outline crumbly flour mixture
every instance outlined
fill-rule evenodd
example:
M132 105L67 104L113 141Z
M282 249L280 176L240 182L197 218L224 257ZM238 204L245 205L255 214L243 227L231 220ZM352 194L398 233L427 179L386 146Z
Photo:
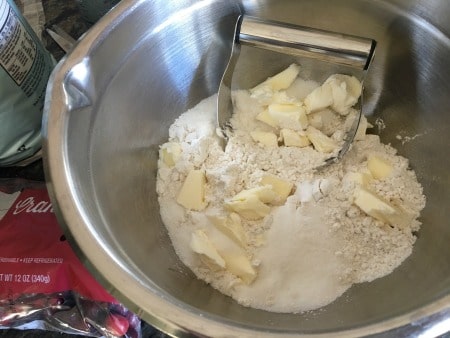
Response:
M325 306L341 295L354 283L368 282L392 272L411 252L420 223L417 219L426 201L413 170L408 169L408 160L396 154L396 150L380 142L379 136L366 134L367 121L363 118L352 148L341 161L319 170L313 168L339 149L346 128L354 117L352 107L360 93L352 78L335 77L321 85L298 77L298 66L294 65L251 90L234 92L235 113L232 119L233 132L224 151L216 134L216 95L206 99L182 115L170 126L168 142L161 147L157 185L161 215L178 256L198 277L243 305L275 312L300 312Z

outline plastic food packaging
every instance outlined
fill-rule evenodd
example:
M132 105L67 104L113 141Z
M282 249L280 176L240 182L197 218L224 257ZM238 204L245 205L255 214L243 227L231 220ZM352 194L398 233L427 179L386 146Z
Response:
M44 185L33 183L32 188L24 189L19 195L8 211L0 221L0 329L10 328L25 329L39 329L101 337L122 337L137 338L141 337L141 322L139 318L115 300L88 272L75 255L57 223L49 197ZM0 185L0 191L12 193L11 185L5 186Z
M41 147L41 120L47 82L55 63L51 55L47 52L30 26L21 14L12 0L0 0L0 166L15 165L37 153Z

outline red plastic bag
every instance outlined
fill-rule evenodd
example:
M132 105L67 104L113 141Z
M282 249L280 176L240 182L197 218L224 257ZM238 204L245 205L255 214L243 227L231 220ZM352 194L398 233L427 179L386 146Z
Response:
M112 337L140 337L140 319L117 302L91 275L78 259L67 242L58 224L47 192L45 188L36 188L23 190L14 203L0 222L0 328L45 328L63 332ZM33 322L37 323L35 327L29 324Z

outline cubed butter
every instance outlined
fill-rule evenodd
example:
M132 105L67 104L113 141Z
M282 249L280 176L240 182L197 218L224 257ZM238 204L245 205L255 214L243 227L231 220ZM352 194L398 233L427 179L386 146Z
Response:
M182 151L181 146L179 143L175 142L168 142L164 144L163 144L160 149L160 156L162 160L167 166L172 167L175 165L178 160L180 156Z
M367 166L370 172L375 179L383 179L387 177L392 173L393 169L392 165L386 160L376 155L369 155L367 163Z
M178 203L187 209L200 211L206 208L207 204L205 201L205 192L206 180L204 172L201 170L191 170L188 174L178 195L177 200Z
M409 214L400 208L391 204L387 201L367 189L359 186L354 193L354 204L356 205L367 214L378 220L398 227L403 228L409 225L413 219L412 215Z
M301 130L305 129L308 125L308 119L306 115L305 110L302 106L293 104L285 104L273 103L268 106L268 115L275 121L277 126L281 128L287 128L295 130Z
M212 220L219 224L219 231L213 231L216 229L211 229L209 238L214 247L225 262L225 268L227 271L241 279L244 283L249 284L256 278L256 271L252 265L241 243L237 243L234 239L229 237L230 231L221 232L225 229L230 230L226 223L231 220L236 224L240 223L240 219L238 215L233 213L228 217L224 217L227 221L224 223L222 222L223 218L220 217ZM237 234L235 231L233 235ZM239 230L243 232L243 229Z
M273 91L277 91L281 90L286 89L291 85L298 75L300 68L297 64L291 64L288 68L279 73L274 76L269 78L260 84L250 90L252 93L259 90L260 87L270 87Z
M258 142L267 147L278 147L278 140L277 135L271 132L266 132L256 130L258 131L254 131L250 132L250 134L252 138L255 142Z
M356 104L362 92L362 85L356 77L342 74L334 74L325 81L324 85L328 85L331 87L333 104L332 102L331 106L334 110L339 113L345 115L348 113L349 108Z
M291 194L293 187L293 183L290 182L279 178L275 176L271 175L264 175L259 183L264 186L270 186L273 191L277 194L276 203L277 204L284 204L286 201L287 197Z
M257 220L263 218L270 213L270 207L263 203L259 199L256 195L252 195L244 199L232 199L225 202L225 206L229 209L237 213L241 216L247 219L252 220Z
M226 264L226 270L238 277L247 285L252 283L256 277L257 273L251 264L248 258L243 254L239 252L223 252L222 254Z
M332 87L328 84L324 84L316 88L311 93L307 95L304 101L305 108L307 113L311 113L327 108L333 104Z
M331 138L327 136L323 133L317 129L311 126L309 126L306 131L306 135L313 145L316 150L323 153L328 153L332 152L338 148L338 144Z
M319 112L311 113L308 116L308 124L317 129L322 129L325 123L324 123L323 119L322 114L319 113L322 111L317 111Z
M195 230L191 235L190 247L192 251L207 258L209 262L220 268L224 269L226 267L226 263L222 256L219 253L204 231L200 230Z
M301 135L297 132L293 130L289 129L281 129L280 132L280 139L283 143L286 146L301 147L305 147L311 144L307 136L303 135Z
M208 218L218 230L231 239L237 244L241 246L241 247L245 247L247 242L245 232L240 219L239 215L235 213L231 213L228 217L220 216L208 216Z
M256 119L274 128L278 128L278 124L276 120L270 115L268 109L264 109L263 111L256 116Z
M235 194L234 199L243 199L247 198L252 195L253 195L257 196L260 201L264 203L270 203L275 200L277 196L276 192L273 191L271 187L263 186L259 186L257 187L243 190L236 195Z

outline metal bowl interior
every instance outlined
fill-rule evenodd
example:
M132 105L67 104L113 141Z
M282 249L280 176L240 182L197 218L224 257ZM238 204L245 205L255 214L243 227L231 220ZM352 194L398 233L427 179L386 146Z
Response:
M160 217L155 188L158 148L168 137L168 126L184 111L216 92L229 55L227 40L234 29L226 24L236 9L228 2L215 0L165 2L124 0L92 29L53 73L47 95L44 121L45 153L47 176L54 201L76 244L102 278L111 292L145 319L169 333L181 335L191 332L214 336L225 335L251 336L303 334L361 335L391 330L424 330L433 326L426 316L434 315L439 323L450 314L450 209L448 205L450 186L450 158L448 154L450 143L449 85L450 71L450 25L446 15L450 12L449 1L300 0L242 1L245 13L265 18L374 38L378 43L375 59L367 79L364 112L372 122L381 117L386 127L378 131L383 141L397 147L399 154L409 158L427 197L427 204L421 218L423 223L412 255L390 275L372 282L354 286L333 303L319 310L300 314L278 314L243 307L196 279L175 255ZM286 66L275 63L270 71ZM255 59L248 58L255 68Z

